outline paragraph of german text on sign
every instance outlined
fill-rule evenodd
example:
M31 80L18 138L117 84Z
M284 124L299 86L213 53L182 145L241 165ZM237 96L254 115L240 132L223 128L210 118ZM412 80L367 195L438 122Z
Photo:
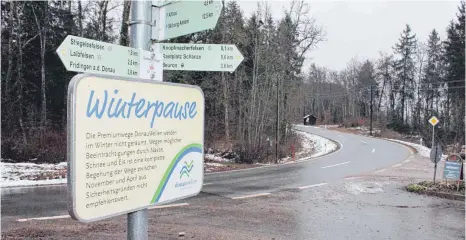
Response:
M159 167L158 163L165 160L164 148L173 144L181 142L176 130L170 130L162 132L155 130L145 132L89 132L85 133L86 144L85 163L85 168L86 204L86 208L94 208L105 205L125 201L130 201L130 198L137 198L137 195L132 195L131 192L136 190L143 189L148 187L148 179L147 174Z

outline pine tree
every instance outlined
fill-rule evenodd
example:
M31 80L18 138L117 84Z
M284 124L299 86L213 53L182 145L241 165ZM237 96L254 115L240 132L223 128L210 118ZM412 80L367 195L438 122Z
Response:
M395 67L397 78L397 83L398 87L394 89L399 89L401 96L400 100L401 104L398 115L401 123L404 124L406 119L405 120L406 101L414 98L414 76L415 64L413 59L416 47L416 35L412 32L411 27L407 24L401 35L399 39L399 43L396 44L394 48L395 53L398 54L398 58L395 62Z
M440 92L438 88L441 86L442 68L442 47L440 39L436 30L435 29L430 33L427 45L427 57L426 64L423 70L423 75L421 84L421 88L426 90L422 92L424 99L425 103L424 108L424 120L427 121L430 116L434 114L434 108L436 100L440 97Z
M464 144L464 119L465 111L464 107L465 103L465 97L464 93L465 79L464 69L465 65L465 3L463 0L459 8L456 21L452 21L447 29L447 38L444 44L445 48L444 61L445 61L446 73L445 79L447 83L448 92L447 101L447 123L452 123L447 126L448 131L447 138L457 142Z

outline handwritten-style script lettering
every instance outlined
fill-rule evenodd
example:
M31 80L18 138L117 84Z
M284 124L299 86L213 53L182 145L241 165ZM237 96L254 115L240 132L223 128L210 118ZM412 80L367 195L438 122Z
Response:
M148 100L144 98L138 98L136 93L133 93L131 99L124 99L118 96L118 91L116 88L113 92L115 96L108 96L110 95L108 90L104 90L103 97L99 97L95 96L95 91L91 90L89 95L86 113L87 118L95 117L99 119L106 117L110 119L113 118L120 118L129 119L133 117L133 115L137 118L146 118L150 119L150 127L153 129L156 118L175 119L181 120L192 119L197 115L196 102L186 102L182 103L173 101L167 102L159 100Z

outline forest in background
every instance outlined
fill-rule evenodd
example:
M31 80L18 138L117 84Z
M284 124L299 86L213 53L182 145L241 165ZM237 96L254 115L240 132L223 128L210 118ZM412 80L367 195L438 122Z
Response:
M205 138L206 149L231 150L244 162L254 162L263 160L270 145L267 139L274 141L278 124L281 157L288 153L289 144L295 140L291 130L292 123L301 123L303 115L312 114L317 115L319 123L332 124L358 125L360 119L368 119L370 111L370 93L372 88L374 118L377 126L386 127L408 134L418 134L429 140L430 136L427 119L436 114L441 120L438 136L442 143L464 142L464 51L464 1L460 4L458 13L447 28L447 39L439 39L438 30L433 30L428 40L416 39L414 31L407 24L391 53L381 53L380 59L362 61L352 60L344 71L333 71L313 64L308 70L302 67L307 53L318 47L318 43L325 40L325 31L309 13L310 5L302 1L292 1L282 18L277 20L271 16L270 7L265 3L258 4L258 10L249 17L245 17L237 3L228 1L225 5L215 29L172 39L167 42L186 43L220 43L235 44L244 56L244 62L232 73L173 71L164 71L164 81L198 85L203 89L206 100L206 115ZM68 83L76 73L66 71L55 52L58 47L68 34L128 46L129 37L130 1L2 1L1 91L2 97L2 158L14 161L57 162L66 161L66 96Z
M400 34L398 41L393 46L393 52L380 52L378 59L369 59L361 61L355 58L348 62L347 67L341 71L334 71L320 66L312 65L309 70L309 74L304 81L304 100L306 112L314 113L320 122L326 124L341 124L347 127L358 127L362 122L366 126L370 123L371 91L374 127L381 129L391 129L406 135L415 135L423 139L426 145L430 147L432 139L432 128L428 121L432 116L437 116L441 122L436 126L436 139L444 148L448 145L455 144L464 145L465 127L465 1L460 1L457 14L445 28L447 39L440 39L439 32L444 29L432 29L428 39L420 39L416 37L415 31L407 24Z

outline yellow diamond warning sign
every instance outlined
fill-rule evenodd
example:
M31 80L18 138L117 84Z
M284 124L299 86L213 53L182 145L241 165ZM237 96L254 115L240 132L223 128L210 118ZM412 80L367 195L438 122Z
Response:
M437 125L439 122L439 120L434 116L429 119L429 123L433 126Z

